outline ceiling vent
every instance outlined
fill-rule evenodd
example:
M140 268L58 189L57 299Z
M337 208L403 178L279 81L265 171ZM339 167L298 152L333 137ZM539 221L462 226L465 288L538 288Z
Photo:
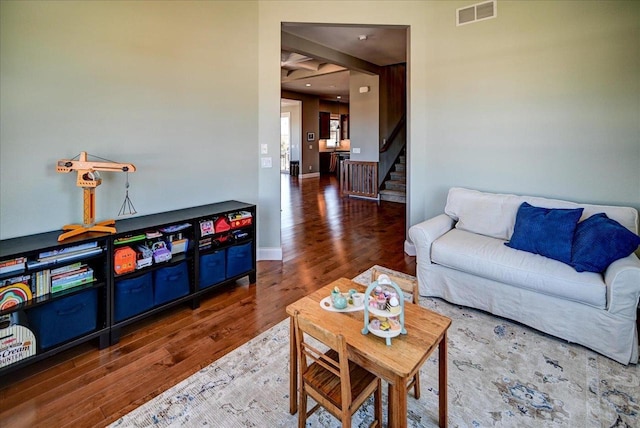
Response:
M491 0L462 8L456 9L456 25L458 26L489 19L497 17L497 0Z

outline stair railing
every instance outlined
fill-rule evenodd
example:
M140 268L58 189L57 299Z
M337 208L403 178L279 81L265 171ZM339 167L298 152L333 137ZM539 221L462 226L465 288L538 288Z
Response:
M379 165L378 186L381 186L406 144L406 115L403 114L387 139L383 139L383 143L379 150Z
M340 170L340 192L341 196L345 195L358 197L378 199L378 162L361 161L343 160Z

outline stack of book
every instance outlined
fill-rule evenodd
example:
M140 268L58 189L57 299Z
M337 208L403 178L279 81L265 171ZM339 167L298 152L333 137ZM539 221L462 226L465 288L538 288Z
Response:
M31 286L34 297L39 297L89 283L94 281L94 271L88 266L81 262L72 263L75 260L82 259L95 254L100 254L103 250L95 241L39 253L37 260L27 261L27 267L34 269L58 265L66 263L71 263L57 268L47 269L42 269L36 272L33 276L33 282Z
M8 260L0 261L0 275L5 274L24 271L26 263L26 257L16 257L18 258Z
M51 293L54 293L85 284L92 282L94 279L94 274L93 269L81 262L78 262L73 264L59 268L50 270Z
M98 242L93 242L85 243L60 249L53 250L40 253L37 260L31 260L27 262L27 267L30 269L34 269L51 265L64 263L102 253L103 248L98 246Z

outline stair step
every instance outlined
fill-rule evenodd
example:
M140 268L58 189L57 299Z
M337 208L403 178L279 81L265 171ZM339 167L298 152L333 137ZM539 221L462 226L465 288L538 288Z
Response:
M398 161L399 159L399 163L404 164L406 164L406 157L405 155L401 155L400 157L399 155Z
M401 203L406 203L406 194L403 192L392 190L382 190L378 193L380 194L380 199L384 201L394 202Z
M388 180L384 182L385 186L385 189L390 190L395 190L403 192L407 193L406 192L406 181L404 180Z
M405 172L406 170L406 164L397 163L393 166L395 166L395 171L398 172Z
M406 175L405 171L397 172L398 171L393 171L389 173L392 180L397 181L405 180L406 179Z

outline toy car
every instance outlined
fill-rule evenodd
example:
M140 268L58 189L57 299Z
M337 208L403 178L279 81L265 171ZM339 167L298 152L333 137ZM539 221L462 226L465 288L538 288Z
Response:
M172 256L171 252L168 250L164 241L159 241L154 243L152 247L153 255L153 259L155 263L159 263L170 260Z

